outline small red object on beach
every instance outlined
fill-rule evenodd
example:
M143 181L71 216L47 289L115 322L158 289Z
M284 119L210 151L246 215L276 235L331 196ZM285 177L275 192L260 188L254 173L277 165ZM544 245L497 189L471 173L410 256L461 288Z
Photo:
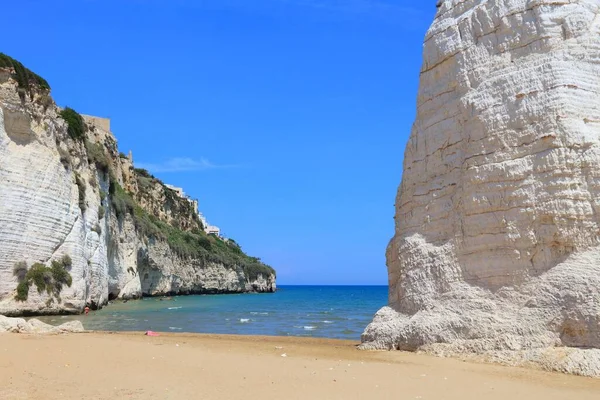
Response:
M158 336L160 335L156 332L152 331L146 331L145 335L150 336Z

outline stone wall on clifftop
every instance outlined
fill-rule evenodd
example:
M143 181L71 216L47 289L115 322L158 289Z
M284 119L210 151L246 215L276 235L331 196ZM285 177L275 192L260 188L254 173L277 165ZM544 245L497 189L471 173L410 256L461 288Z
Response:
M396 199L395 234L387 249L390 306L380 310L362 336L363 348L421 350L442 354L483 354L492 359L513 363L535 362L547 368L600 376L600 333L600 2L595 0L439 0L437 14L425 38L416 119L405 151L403 179Z

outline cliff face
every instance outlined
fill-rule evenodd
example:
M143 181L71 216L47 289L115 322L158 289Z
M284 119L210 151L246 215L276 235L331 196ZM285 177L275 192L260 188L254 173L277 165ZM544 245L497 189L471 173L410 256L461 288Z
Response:
M51 99L47 89L33 82L26 90L15 69L0 66L0 314L11 315L34 313L79 313L87 304L97 308L113 298L133 298L145 295L203 293L229 293L250 291L271 292L276 288L274 271L257 259L246 256L235 243L204 234L202 225L189 200L181 197L143 170L136 170L129 159L120 155L113 135L91 119L82 119L83 135L72 130L77 124L62 118L67 118ZM68 272L72 280L70 284L57 285L49 268L64 255L69 255ZM25 281L14 266L24 261L32 274L23 299L17 300L19 282ZM46 284L46 290L40 288L32 271L34 263L41 263L40 283Z
M438 353L478 353L509 362L533 361L550 368L591 375L600 374L600 354L599 350L576 351L562 346L600 348L600 38L600 2L592 0L439 0L437 15L426 36L417 105L417 118L405 151L403 177L396 201L395 234L387 249L390 306L381 310L363 334L363 348L422 350ZM564 347L560 352L543 352L551 347Z

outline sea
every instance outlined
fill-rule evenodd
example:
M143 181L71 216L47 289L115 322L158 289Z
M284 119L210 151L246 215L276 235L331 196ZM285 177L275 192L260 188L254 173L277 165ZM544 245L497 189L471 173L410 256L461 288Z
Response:
M151 297L126 302L114 301L99 311L93 311L88 315L38 317L44 322L56 325L72 320L80 320L87 330L182 332L251 335L298 336L358 340L365 327L370 323L375 313L387 303L388 286L279 286L276 293L176 296L168 298Z

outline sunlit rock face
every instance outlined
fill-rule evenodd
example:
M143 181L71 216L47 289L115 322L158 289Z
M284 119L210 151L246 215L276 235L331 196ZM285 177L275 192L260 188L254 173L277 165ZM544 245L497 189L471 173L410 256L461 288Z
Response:
M534 361L556 369L591 375L600 374L600 351L564 349L563 361L543 358L541 350L557 346L600 348L600 0L447 0L438 2L437 15L425 38L416 118L404 156L404 174L396 199L395 234L387 249L390 306L381 309L362 336L363 348L423 350L439 353L484 353L508 362Z

